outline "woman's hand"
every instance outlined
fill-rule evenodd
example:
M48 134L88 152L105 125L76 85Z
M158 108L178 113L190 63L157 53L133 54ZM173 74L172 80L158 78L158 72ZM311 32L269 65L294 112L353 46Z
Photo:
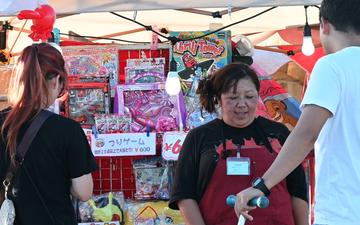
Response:
M255 206L248 206L248 203L252 198L262 196L264 195L260 190L250 187L246 189L245 189L237 194L236 196L236 200L234 208L237 216L243 215L245 218L251 221L253 220L253 217L252 216L248 214L248 212L256 208Z

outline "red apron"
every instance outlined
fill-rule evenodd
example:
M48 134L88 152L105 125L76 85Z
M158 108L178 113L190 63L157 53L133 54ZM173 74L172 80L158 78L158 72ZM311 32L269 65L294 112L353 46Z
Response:
M277 153L270 153L265 147L259 146L254 146L253 141L250 148L245 143L245 147L240 151L241 157L249 157L251 162L249 176L235 175L226 175L226 160L220 157L218 161L212 177L200 202L199 207L206 225L236 225L238 221L234 209L227 205L226 204L226 198L230 195L236 194L240 191L251 186L251 182L257 177L261 177L268 168L269 168L276 157ZM285 180L284 180L272 188L269 198L270 204L268 208L259 208L251 211L250 214L254 217L254 221L246 221L245 225L294 225L294 220L292 210L291 197L287 189ZM278 146L275 147L271 142L274 149L278 150Z

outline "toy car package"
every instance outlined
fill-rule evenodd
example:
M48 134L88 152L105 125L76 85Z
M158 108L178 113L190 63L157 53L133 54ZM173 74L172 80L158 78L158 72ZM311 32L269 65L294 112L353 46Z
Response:
M87 125L91 126L95 124L94 115L97 114L109 114L109 104L108 83L69 83L69 93L66 111L67 116L73 119L78 122L82 125Z

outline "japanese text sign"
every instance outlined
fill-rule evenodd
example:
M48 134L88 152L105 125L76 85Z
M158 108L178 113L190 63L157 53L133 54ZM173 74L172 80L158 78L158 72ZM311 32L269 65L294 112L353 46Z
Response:
M119 133L117 134L98 134L96 139L95 135L92 135L92 144L91 146L94 156L126 156L149 155L156 155L156 137L155 133L149 133L149 137L146 133Z

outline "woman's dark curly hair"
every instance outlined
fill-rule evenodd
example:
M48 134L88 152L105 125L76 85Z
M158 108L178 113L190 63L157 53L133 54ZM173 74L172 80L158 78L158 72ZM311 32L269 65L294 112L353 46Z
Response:
M198 86L196 93L200 95L200 103L203 109L204 109L210 113L212 113L215 111L215 107L218 103L221 98L221 95L228 92L232 89L236 88L238 81L242 79L250 79L254 84L256 88L257 92L259 92L260 84L258 77L255 71L251 67L246 64L242 63L231 63L211 74L207 77L200 80Z

